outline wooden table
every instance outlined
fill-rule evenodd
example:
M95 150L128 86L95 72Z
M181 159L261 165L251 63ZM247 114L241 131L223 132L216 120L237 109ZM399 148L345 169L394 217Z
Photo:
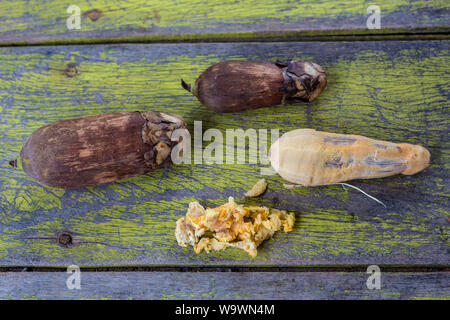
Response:
M449 185L450 153L449 130L450 62L449 47L450 11L447 1L380 0L375 3L381 8L381 29L367 29L369 1L336 1L176 0L172 1L134 0L120 2L84 0L74 2L80 9L80 29L67 29L67 1L19 1L0 2L0 230L0 299L68 299L91 298L128 299L406 299L449 298ZM194 121L203 121L203 129L280 129L280 133L299 128L312 128L329 132L358 134L389 141L421 144L430 150L432 158L430 167L417 175L353 181L355 185L384 202L385 208L354 190L338 186L286 189L278 175L267 176L269 190L260 198L249 200L242 195L261 177L259 164L214 165L198 164L174 166L145 175L93 188L66 190L44 187L25 175L19 163L16 169L8 163L16 158L26 138L39 127L55 120L110 112L135 110L168 111L183 116L192 131ZM209 65L227 59L272 61L292 58L313 61L325 67L328 77L328 86L321 96L312 103L281 106L231 114L217 114L208 110L180 86L180 78L192 82ZM205 207L223 204L230 195L240 203L265 205L295 212L297 221L291 233L280 232L262 245L255 259L236 249L197 255L191 249L178 246L174 235L175 221L185 214L189 202L199 200ZM82 271L81 290L69 290L66 285L68 265L79 265ZM368 265L381 266L381 290L369 290L366 285Z

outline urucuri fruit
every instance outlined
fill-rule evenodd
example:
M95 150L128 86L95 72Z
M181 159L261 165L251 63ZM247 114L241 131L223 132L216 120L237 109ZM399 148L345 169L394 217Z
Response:
M58 121L44 126L35 131L27 140L21 151L22 166L25 172L40 183L54 187L67 188L92 186L114 181L142 174L170 163L171 159L171 150L179 141L172 141L171 137L174 130L187 128L183 118L172 114L148 111L136 111L105 114Z
M405 143L395 143L371 139L363 136L355 135L337 134L317 131L312 129L298 129L283 134L270 148L270 159L272 166L279 175L290 182L306 186L314 186L332 184L354 179L364 179L385 177L397 174L412 175L428 167L430 160L430 152L422 146Z
M181 80L183 88L194 94L203 105L216 112L233 112L272 106L299 101L311 101L321 94L327 84L326 75L322 67L314 63L305 61L290 61L284 62L278 61L274 63L268 62L234 61L225 61L213 65L204 71L195 82L193 87Z

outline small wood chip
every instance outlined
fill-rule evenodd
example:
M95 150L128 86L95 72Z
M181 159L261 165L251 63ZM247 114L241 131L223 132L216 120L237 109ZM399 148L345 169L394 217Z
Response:
M267 183L265 179L261 179L248 191L244 194L247 197L256 197L262 194L266 191L267 185Z

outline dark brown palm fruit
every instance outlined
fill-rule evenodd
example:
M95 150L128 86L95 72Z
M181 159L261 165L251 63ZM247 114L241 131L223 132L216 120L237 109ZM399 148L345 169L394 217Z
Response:
M186 124L182 118L172 114L148 111L136 111L105 114L58 121L44 126L35 131L27 140L21 152L22 167L27 174L39 182L52 187L67 188L93 186L118 180L142 174L170 163L171 159L171 150L178 142L171 141L172 132L177 129L186 128Z
M323 69L317 64L305 61L289 61L285 62L279 61L275 63L267 62L235 61L225 61L211 66L202 73L196 81L193 88L182 80L182 87L193 93L203 105L216 112L233 112L259 108L300 101L312 101L323 91L326 85L326 75Z

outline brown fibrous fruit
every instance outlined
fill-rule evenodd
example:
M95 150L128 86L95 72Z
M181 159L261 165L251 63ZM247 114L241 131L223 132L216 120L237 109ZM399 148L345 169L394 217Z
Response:
M182 80L182 86L196 96L203 105L216 112L233 112L272 106L299 101L309 102L315 99L324 89L326 85L326 74L322 67L314 63L305 61L254 62L250 61L225 61L213 65L204 71L198 78L193 87Z
M137 111L135 112L122 112L83 117L58 121L39 128L28 138L21 152L22 167L27 174L42 184L53 187L68 188L93 186L118 180L142 174L171 163L170 151L179 141L171 141L170 137L172 132L177 129L185 129L186 125L183 119L176 115L165 113L149 111Z

